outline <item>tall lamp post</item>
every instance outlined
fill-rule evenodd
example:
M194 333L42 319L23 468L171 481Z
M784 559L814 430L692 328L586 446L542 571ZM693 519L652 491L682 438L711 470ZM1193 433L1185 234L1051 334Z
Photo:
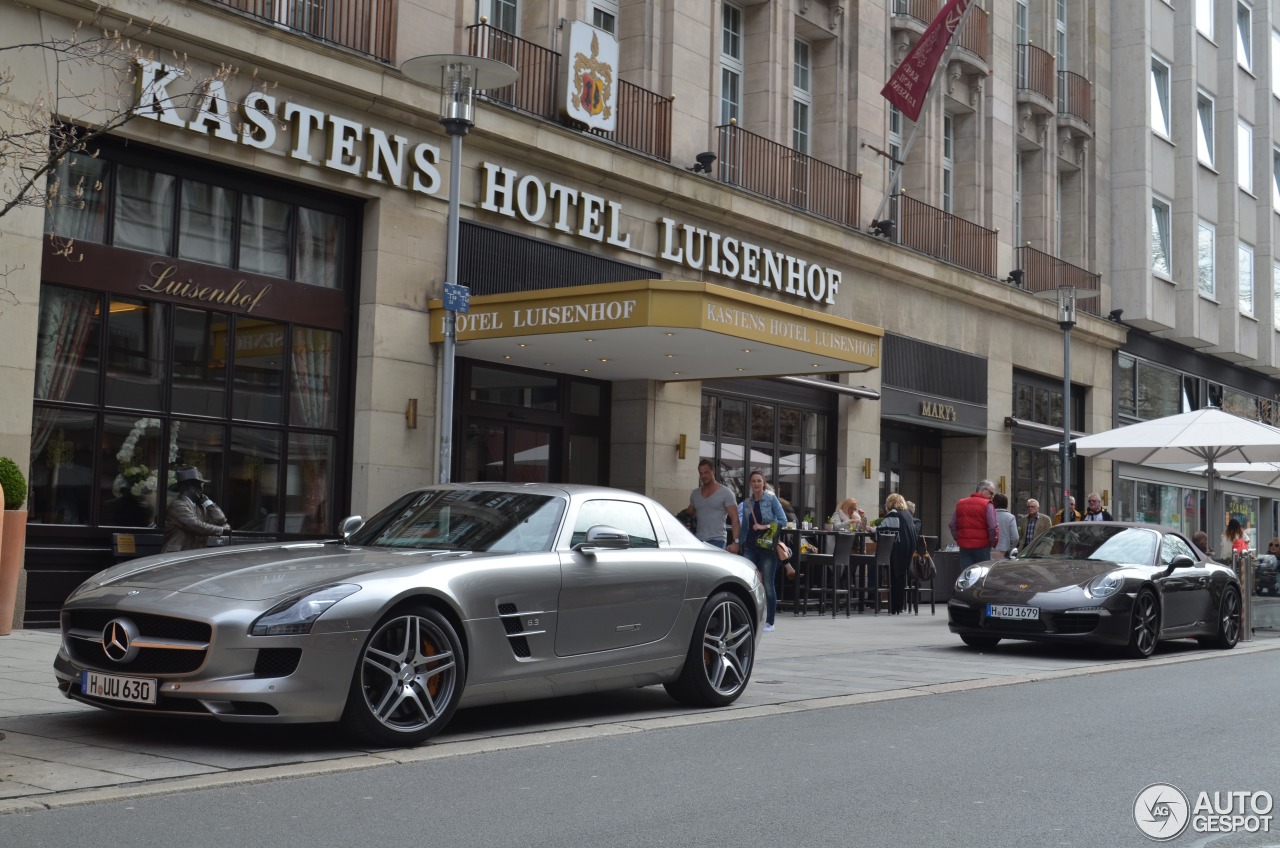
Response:
M1098 293L1093 291L1078 292L1074 285L1060 285L1055 288L1036 293L1037 298L1055 301L1058 309L1058 322L1063 332L1063 400L1062 404L1063 426L1063 435L1060 452L1063 498L1062 502L1063 520L1070 520L1072 512L1070 508L1071 486L1070 452L1071 434L1071 331L1076 323L1076 302L1098 297Z
M439 462L439 483L448 483L451 478L453 410L456 344L456 313L469 311L469 291L457 283L459 227L459 185L461 177L462 139L474 125L474 91L510 86L519 77L516 68L496 60L458 54L439 54L408 59L400 68L411 79L429 85L439 85L441 91L440 122L451 139L450 168L444 289L445 321L440 371Z

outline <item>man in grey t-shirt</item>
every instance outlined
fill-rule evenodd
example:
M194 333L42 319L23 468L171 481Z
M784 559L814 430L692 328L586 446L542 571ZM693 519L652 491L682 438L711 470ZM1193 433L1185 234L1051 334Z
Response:
M736 500L730 490L716 481L712 461L703 458L698 465L700 486L691 492L689 510L696 518L696 536L703 541L737 554L740 529ZM726 549L724 527L726 516L731 520L732 534Z

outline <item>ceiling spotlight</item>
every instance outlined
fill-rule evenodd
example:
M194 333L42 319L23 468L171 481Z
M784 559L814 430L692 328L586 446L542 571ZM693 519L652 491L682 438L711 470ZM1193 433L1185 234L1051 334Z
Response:
M1122 323L1121 319L1124 309L1114 309L1109 312L1108 319L1117 323Z
M871 223L871 234L875 236L887 239L892 239L894 229L896 225L892 219L874 220Z
M698 173L710 173L713 163L717 160L717 155L712 152L703 152L696 155L696 163L686 169Z
M1019 288L1023 288L1024 284L1024 278L1025 272L1021 269L1013 269L1009 274L1002 282L1009 283Z

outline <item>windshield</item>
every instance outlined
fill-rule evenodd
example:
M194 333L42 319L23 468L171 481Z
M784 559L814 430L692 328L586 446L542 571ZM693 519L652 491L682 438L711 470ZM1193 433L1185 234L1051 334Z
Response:
M471 489L444 489L410 493L376 515L350 538L351 545L415 549L431 549L482 552L526 552L550 550L564 510L564 499L539 494Z
M1040 535L1024 550L1019 552L1019 558L1096 560L1140 564L1154 563L1159 536L1154 530L1093 523L1054 526Z

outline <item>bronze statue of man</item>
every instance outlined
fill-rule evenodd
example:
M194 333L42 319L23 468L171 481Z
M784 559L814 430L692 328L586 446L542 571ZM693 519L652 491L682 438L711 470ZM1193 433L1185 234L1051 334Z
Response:
M204 548L209 536L230 535L231 529L224 513L203 491L203 485L207 482L195 467L178 469L175 475L177 481L169 487L178 493L169 500L166 517L163 552L190 550Z

